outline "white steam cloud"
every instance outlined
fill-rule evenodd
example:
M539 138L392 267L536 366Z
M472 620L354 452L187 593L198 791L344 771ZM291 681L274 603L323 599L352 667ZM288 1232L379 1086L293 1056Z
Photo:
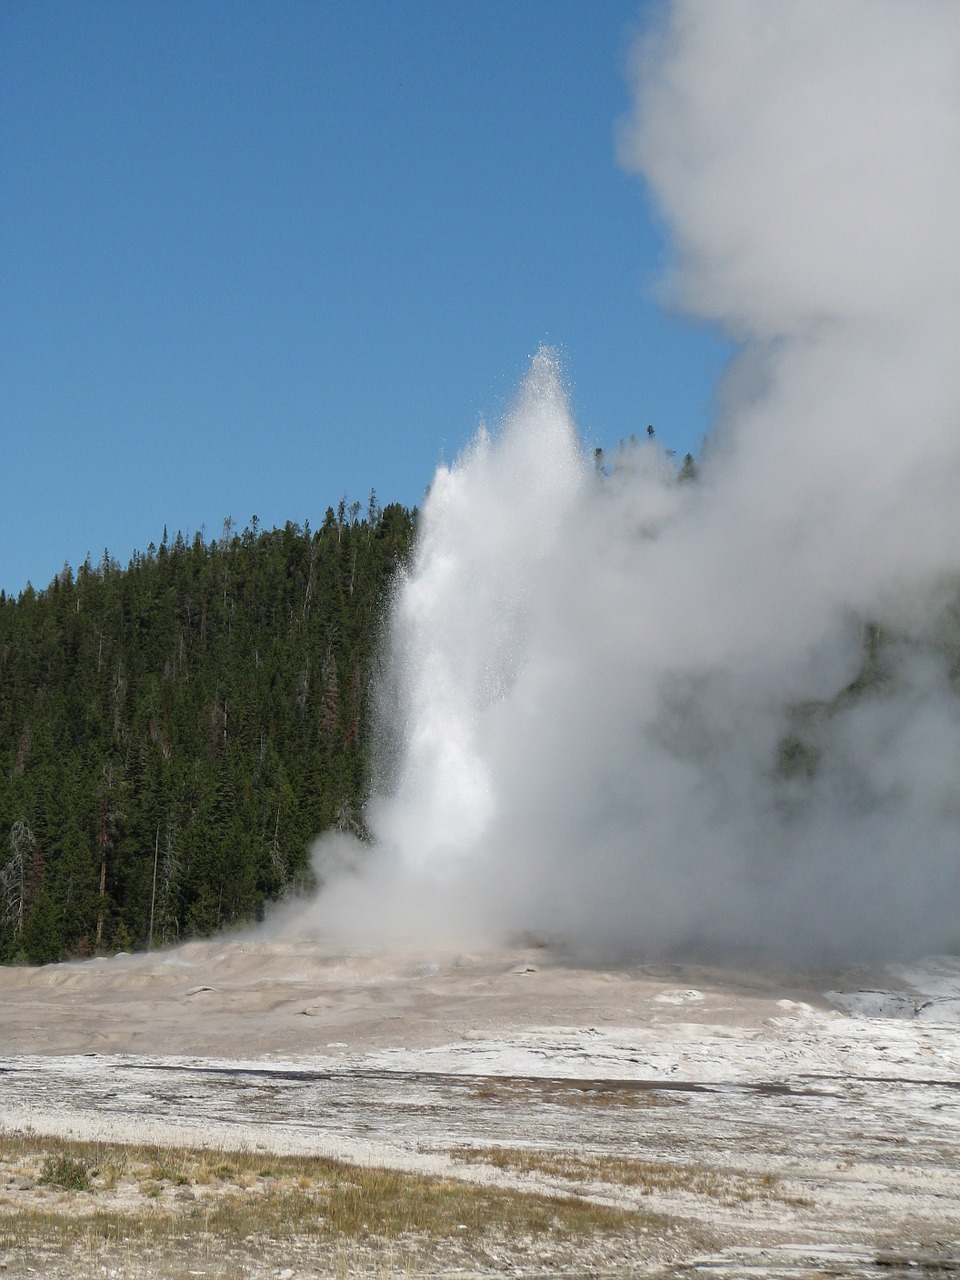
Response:
M416 561L394 601L381 711L385 769L366 817L375 841L359 874L332 878L310 911L316 929L365 939L430 932L462 937L539 930L583 945L820 957L951 947L960 941L960 14L954 0L675 0L660 29L635 50L635 114L620 132L620 161L645 176L677 250L667 289L673 304L725 327L742 345L722 392L722 415L697 481L681 484L654 442L624 450L601 477L583 456L553 356L541 352L496 442L483 435L452 469L440 469L425 507ZM337 838L320 843L327 870L338 858Z

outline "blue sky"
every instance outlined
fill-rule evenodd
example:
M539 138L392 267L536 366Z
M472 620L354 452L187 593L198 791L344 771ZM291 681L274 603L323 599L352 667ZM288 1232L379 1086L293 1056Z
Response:
M617 0L189 0L34 0L0 6L0 414L4 483L0 515L0 589L45 586L62 566L109 553L123 563L167 530L218 535L224 520L317 523L340 498L418 503L438 461L453 459L482 419L495 425L541 342L561 350L584 443L607 447L652 422L667 447L696 452L710 421L712 390L726 357L719 339L661 311L655 292L668 253L639 181L615 165L615 126L631 105L623 69L646 6Z

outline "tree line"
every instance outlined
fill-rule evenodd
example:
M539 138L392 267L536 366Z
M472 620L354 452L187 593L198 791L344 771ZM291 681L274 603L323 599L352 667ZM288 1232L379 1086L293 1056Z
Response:
M343 500L316 531L289 522L281 529L261 530L256 518L240 533L228 520L220 539L166 537L123 567L105 552L101 562L63 570L46 590L0 596L0 960L39 963L174 942L261 917L266 903L309 886L308 844L320 832L335 826L360 831L370 769L370 736L366 729L380 620L393 577L411 552L417 512L396 504L380 509L373 494L365 514Z

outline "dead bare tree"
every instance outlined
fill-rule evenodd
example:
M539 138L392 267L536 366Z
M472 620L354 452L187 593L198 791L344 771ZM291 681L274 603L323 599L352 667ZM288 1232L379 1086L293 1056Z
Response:
M0 870L0 891L5 922L18 938L22 936L30 894L36 851L36 839L29 825L22 818L12 825L9 838L10 857Z

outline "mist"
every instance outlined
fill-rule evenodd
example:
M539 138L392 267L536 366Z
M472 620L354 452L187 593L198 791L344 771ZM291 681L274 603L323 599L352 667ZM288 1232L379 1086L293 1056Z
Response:
M717 394L717 420L694 481L682 481L655 439L628 444L598 470L572 422L558 357L541 350L505 422L436 474L424 508L416 556L391 605L377 713L378 772L365 816L369 848L338 834L320 841L316 856L323 888L305 922L321 935L367 942L428 936L478 942L534 930L586 949L829 960L955 948L960 942L960 121L960 11L951 0L723 0L676 0L632 51L634 112L618 126L618 160L648 186L674 253L662 284L664 306L724 329L739 352Z

